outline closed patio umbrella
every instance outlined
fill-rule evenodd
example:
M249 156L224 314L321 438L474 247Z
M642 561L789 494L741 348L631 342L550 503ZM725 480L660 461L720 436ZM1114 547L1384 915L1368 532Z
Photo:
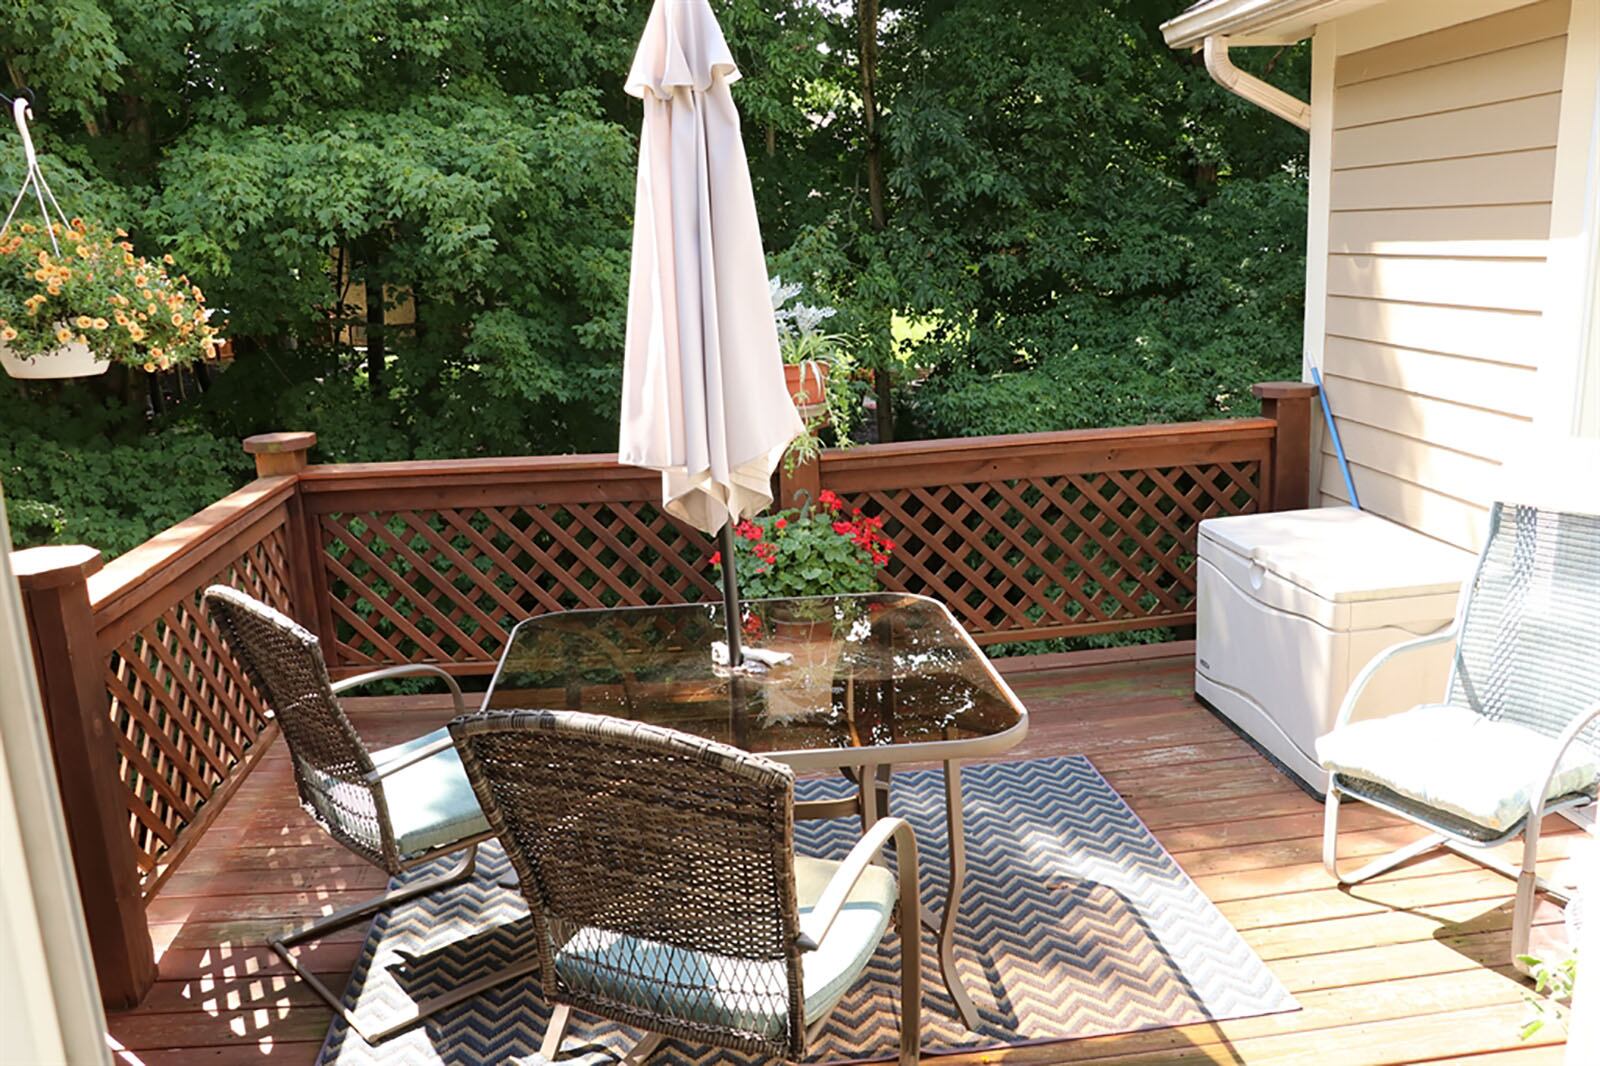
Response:
M787 445L804 428L785 387L751 182L730 85L741 76L707 0L656 0L625 88L643 101L618 461L660 471L665 511L721 539L730 663L739 664L739 613L731 526L771 504L771 476Z

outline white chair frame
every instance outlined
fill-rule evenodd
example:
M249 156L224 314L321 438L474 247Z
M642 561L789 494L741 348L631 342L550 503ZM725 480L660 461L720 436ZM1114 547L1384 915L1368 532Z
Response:
M1545 815L1593 803L1589 797L1546 799L1546 792L1567 750L1590 724L1600 718L1600 701L1572 720L1558 738L1550 761L1532 777L1531 808L1526 821L1491 840L1475 840L1419 818L1415 812L1341 790L1337 773L1330 773L1326 796L1323 848L1323 866L1340 886L1362 883L1440 847L1458 853L1516 882L1511 954L1514 968L1525 976L1532 976L1524 958L1528 953L1536 892L1541 891L1564 904L1570 901L1570 893L1537 874L1538 846ZM1338 819L1342 797L1370 804L1431 831L1426 835L1349 873L1340 872L1337 850ZM1396 658L1416 650L1457 640L1466 616L1472 589L1471 581L1463 589L1454 622L1438 632L1394 645L1374 657L1358 674L1345 695L1333 726L1335 730L1347 724L1364 689L1377 672ZM1512 864L1490 850L1520 835L1524 838L1521 864ZM1481 568L1489 548L1487 541L1476 565Z

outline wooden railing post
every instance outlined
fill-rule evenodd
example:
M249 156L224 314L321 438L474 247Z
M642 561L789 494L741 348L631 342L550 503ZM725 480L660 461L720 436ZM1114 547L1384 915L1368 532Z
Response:
M109 1009L137 1006L156 979L156 964L144 909L136 845L130 832L126 787L121 778L105 676L107 655L101 650L86 581L102 564L100 551L82 545L39 547L13 553L13 562L23 594L66 825L103 1000Z
M254 457L258 476L267 477L297 474L308 465L308 452L317 443L316 433L305 431L262 433L246 438L243 443L244 451Z
M1280 511L1303 509L1310 506L1312 400L1317 396L1316 385L1300 382L1267 382L1254 385L1251 392L1260 400L1263 417L1277 422L1273 439L1270 484L1267 488L1267 510Z
M815 503L820 489L820 459L796 464L792 471L788 469L786 463L780 463L777 473L778 491L774 506L778 508L796 507L803 503Z
M322 601L325 593L319 541L311 525L297 483L295 495L288 502L289 520L287 524L289 574L294 618L319 637L326 637ZM254 456L258 477L296 476L307 467L309 450L318 442L315 433L307 431L290 431L255 435L243 440L244 451Z

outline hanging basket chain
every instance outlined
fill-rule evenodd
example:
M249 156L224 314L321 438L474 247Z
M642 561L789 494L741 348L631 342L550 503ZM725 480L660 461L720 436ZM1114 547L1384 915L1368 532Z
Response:
M4 236L31 187L37 200L46 233L57 256L61 254L50 213L52 206L64 227L71 225L42 173L27 122L32 116L28 101L20 96L12 101L13 114L23 145L26 163L26 174L20 189L0 228L0 236Z

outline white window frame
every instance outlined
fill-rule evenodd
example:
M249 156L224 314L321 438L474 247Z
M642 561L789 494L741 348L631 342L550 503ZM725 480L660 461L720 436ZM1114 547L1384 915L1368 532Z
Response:
M10 562L11 545L0 492L0 1029L5 1035L4 1061L49 1064L110 1064L105 1022L68 845L18 586Z

